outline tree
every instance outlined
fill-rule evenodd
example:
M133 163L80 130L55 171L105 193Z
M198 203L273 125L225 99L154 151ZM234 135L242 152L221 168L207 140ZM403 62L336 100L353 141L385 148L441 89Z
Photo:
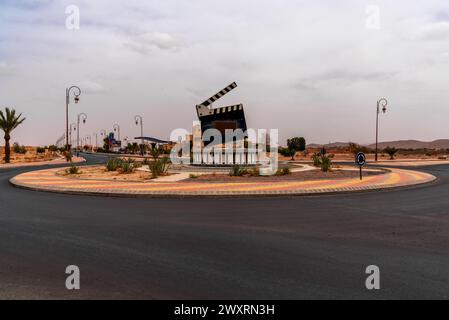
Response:
M16 111L13 109L5 108L5 112L0 110L0 129L4 131L5 147L5 162L8 163L10 162L10 156L11 152L10 147L11 132L15 129L26 120L22 118L22 114L16 115Z
M303 151L305 150L306 146L306 142L304 138L302 137L293 137L295 138L288 139L287 142L287 146L290 154L292 158L293 161L296 153L296 152Z
M386 153L390 156L390 160L394 160L395 155L399 150L394 147L387 146L384 150L385 154Z

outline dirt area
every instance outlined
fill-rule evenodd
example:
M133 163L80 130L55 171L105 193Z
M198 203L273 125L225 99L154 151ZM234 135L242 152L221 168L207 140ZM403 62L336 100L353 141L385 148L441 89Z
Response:
M318 170L299 172L294 172L290 174L282 176L230 176L226 174L215 174L199 175L195 178L190 178L182 181L193 182L201 181L206 182L254 182L261 181L265 182L290 181L322 180L331 179L355 178L359 177L359 171L356 170L352 171L335 169L329 172L323 172ZM362 175L367 176L377 175L386 173L384 171L365 171Z
M122 173L118 171L107 171L104 166L89 166L85 167L79 167L79 174L68 174L65 170L61 170L57 172L57 174L72 178L76 178L92 180L103 180L126 181L138 181L140 182L151 179L151 173L143 171L135 171L132 173Z

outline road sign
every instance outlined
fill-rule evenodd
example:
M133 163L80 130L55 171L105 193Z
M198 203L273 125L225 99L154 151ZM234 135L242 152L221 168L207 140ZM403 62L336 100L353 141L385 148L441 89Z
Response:
M364 166L366 163L366 157L364 153L363 152L359 152L356 156L356 163L360 166Z
M359 166L360 172L360 180L362 180L362 168L366 163L366 157L364 153L363 152L359 152L356 156L356 162Z

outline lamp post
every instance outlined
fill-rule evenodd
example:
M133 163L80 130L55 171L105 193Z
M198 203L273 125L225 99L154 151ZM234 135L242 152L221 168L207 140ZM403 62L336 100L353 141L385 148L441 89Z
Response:
M119 124L114 124L113 127L114 132L117 132L118 134L118 141L120 141L120 128Z
M79 143L80 127L80 123L82 120L83 124L85 124L87 119L87 115L84 113L79 113L77 117L77 149L79 149Z
M72 143L72 131L76 131L76 125L75 123L71 123L69 129L69 140L68 144L71 145Z
M136 125L139 125L140 122L141 134L141 154L144 155L144 147L143 130L143 117L139 115L136 115L135 117L135 121Z
M381 99L377 101L376 121L376 139L375 156L375 160L377 163L378 159L378 138L379 120L379 116L381 109L383 113L386 113L387 109L388 102L385 98L381 98Z
M98 134L97 133L93 133L94 136L95 134L95 142L96 140L95 145L96 149L98 149Z
M68 108L69 110L70 97L70 93L74 90L75 90L74 95L74 102L77 104L79 101L79 97L81 94L81 90L79 87L75 86L71 86L70 88L66 88L66 149L68 152L70 148L69 144L69 113Z

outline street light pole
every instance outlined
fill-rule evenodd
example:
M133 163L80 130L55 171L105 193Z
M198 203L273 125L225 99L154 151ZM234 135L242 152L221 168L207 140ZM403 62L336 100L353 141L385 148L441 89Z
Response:
M120 128L119 124L114 124L113 126L113 130L116 131L117 131L118 135L118 141L120 141Z
M79 113L77 119L77 148L79 151L79 141L80 129L80 125L81 117L84 124L85 124L87 119L87 115L84 113Z
M79 87L75 86L71 86L70 88L66 88L66 150L69 151L69 144L70 146L69 139L69 112L70 94L72 90L76 90L77 93L74 94L74 100L76 104L79 102L79 97L81 94L81 90Z
M96 133L94 133L95 137L96 145L96 149L98 149L98 134Z
M376 139L375 156L375 160L377 163L378 159L378 141L379 121L379 116L381 108L383 113L386 113L388 102L385 98L381 98L381 99L377 101L376 120Z
M76 131L76 125L75 123L71 123L69 129L69 143L67 144L71 145L72 143L72 131Z
M140 121L141 135L141 154L144 155L144 147L143 130L143 117L139 115L136 115L135 118L136 125L140 125L139 124Z

